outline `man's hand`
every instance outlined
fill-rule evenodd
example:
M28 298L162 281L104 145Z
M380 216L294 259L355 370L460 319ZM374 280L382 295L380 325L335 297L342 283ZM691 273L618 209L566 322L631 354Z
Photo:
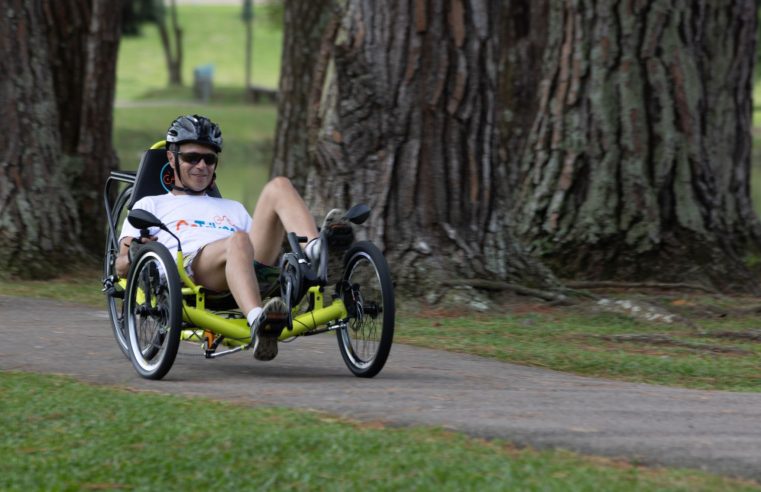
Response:
M144 237L126 237L121 241L120 252L115 264L117 275L122 278L126 277L129 270L129 266L137 255L141 246L149 242L156 241L158 237L154 236L148 236Z
M142 245L148 242L157 240L155 236L151 236L149 237L137 237L133 238L129 244L128 253L128 261L130 265L133 262L137 256Z

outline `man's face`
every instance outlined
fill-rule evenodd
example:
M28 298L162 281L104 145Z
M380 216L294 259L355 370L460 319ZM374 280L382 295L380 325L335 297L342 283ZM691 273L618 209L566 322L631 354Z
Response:
M179 171L181 176L182 186L189 188L196 191L200 191L209 186L212 180L216 165L212 165L208 160L212 155L215 159L217 155L214 150L206 146L195 143L185 143L180 145L179 156ZM175 156L172 152L168 152L169 159L173 161ZM198 159L203 156L203 160Z

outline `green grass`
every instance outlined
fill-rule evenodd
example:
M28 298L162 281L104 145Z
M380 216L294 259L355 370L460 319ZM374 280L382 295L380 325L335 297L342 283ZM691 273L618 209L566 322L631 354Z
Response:
M102 274L100 269L96 270L92 266L88 267L84 266L55 278L43 280L0 279L0 295L52 299L60 301L72 302L91 306L105 308L105 298L101 290L102 286L101 281Z
M87 385L63 377L4 372L0 380L0 489L9 491L54 490L412 490L759 490L753 483L723 478L692 470L647 469L621 461L584 457L563 451L520 450L501 441L485 441L442 430L426 428L384 428L382 424L346 422L324 414L275 408L254 408L197 399L132 392Z
M718 390L761 391L761 343L709 336L721 332L744 332L758 328L758 318L749 315L725 316L703 314L701 307L706 299L694 299L694 327L681 323L668 324L636 320L621 314L597 311L593 304L570 308L549 308L545 306L528 304L516 307L518 311L451 317L439 315L435 312L399 317L399 327L394 341L484 356L499 360L592 376L655 384ZM651 337L640 341L618 341L616 337L633 335ZM754 301L747 299L737 299L735 306ZM662 342L665 336L670 342Z
M232 88L243 88L245 83L245 25L240 19L241 8L237 6L179 5L178 10L179 23L183 30L183 83L192 88L194 67L207 64L214 65L214 86L223 92ZM168 79L163 51L156 27L150 23L142 27L143 36L123 38L120 47L117 76L117 100L154 99L181 99L189 96L189 89L179 93L166 90ZM257 7L254 25L252 68L252 84L274 88L278 86L282 32L281 28L264 14L262 7Z

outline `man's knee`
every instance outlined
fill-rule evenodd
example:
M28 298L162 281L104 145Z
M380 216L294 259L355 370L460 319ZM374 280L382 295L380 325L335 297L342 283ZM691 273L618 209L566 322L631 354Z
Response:
M238 253L253 256L254 251L249 234L241 231L235 231L227 240L227 250L228 255Z
M275 193L279 193L288 190L295 190L290 179L284 176L277 176L270 180L265 186L267 190Z

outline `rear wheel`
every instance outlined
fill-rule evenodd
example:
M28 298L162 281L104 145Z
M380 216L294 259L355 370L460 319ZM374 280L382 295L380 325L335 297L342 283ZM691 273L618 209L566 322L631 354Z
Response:
M348 326L337 330L338 343L341 354L348 368L358 377L372 377L379 373L386 363L392 343L395 323L395 306L393 285L390 274L389 268L383 255L374 244L365 241L354 244L346 253L343 277L343 299L349 313Z
M114 335L118 346L125 356L129 357L129 352L126 328L124 322L124 291L116 282L117 278L115 267L115 262L118 255L118 244L114 245L114 237L110 228L107 233L104 258L103 277L105 282L107 310L110 318ZM121 225L128 212L126 206L132 196L132 186L122 191L117 198L111 211L118 239L118 229Z
M180 338L182 315L182 306L181 285L176 265L166 247L159 243L152 242L142 247L129 272L126 294L126 311L125 324L128 337L129 354L134 367L141 376L148 379L161 379L170 369L176 357Z

